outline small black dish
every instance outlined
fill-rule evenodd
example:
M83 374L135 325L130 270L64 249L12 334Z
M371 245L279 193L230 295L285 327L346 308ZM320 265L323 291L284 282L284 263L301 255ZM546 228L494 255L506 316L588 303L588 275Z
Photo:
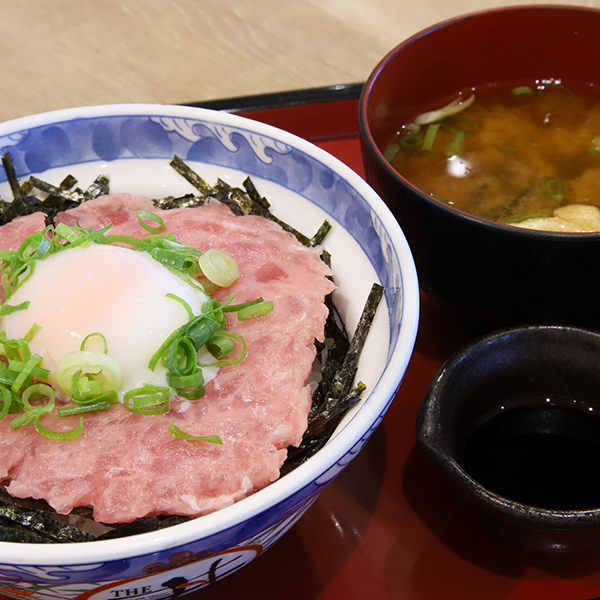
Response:
M462 497L488 525L509 540L530 551L557 554L591 551L600 548L600 334L584 328L554 325L532 325L505 329L479 339L448 359L432 382L421 404L416 427L417 442L455 486Z

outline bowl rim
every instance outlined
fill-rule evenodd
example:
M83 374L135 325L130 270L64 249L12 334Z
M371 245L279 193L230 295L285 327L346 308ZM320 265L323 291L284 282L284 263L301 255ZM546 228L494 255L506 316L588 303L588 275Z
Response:
M499 514L523 525L539 528L561 530L584 530L597 527L600 521L600 507L588 509L552 509L534 506L510 499L487 488L471 476L454 457L442 451L439 447L442 437L439 429L433 421L434 417L441 409L438 388L446 386L455 368L459 367L477 349L492 345L514 335L529 336L557 332L575 339L594 340L600 347L600 332L592 329L575 325L546 323L548 324L530 324L507 327L484 335L470 342L450 356L444 363L432 380L420 406L415 430L418 443L426 453L455 484L463 494L488 511Z
M310 142L279 128L235 114L196 107L164 104L125 103L98 105L62 109L19 118L0 124L0 136L44 125L79 119L88 119L111 116L135 116L158 115L208 120L233 127L244 127L297 148L337 173L364 198L380 220L393 244L401 268L402 282L402 326L385 368L360 410L330 440L328 444L306 462L291 472L250 496L217 511L161 530L110 540L64 544L34 544L0 541L0 563L31 565L78 565L127 559L159 552L184 545L230 529L270 509L322 477L366 435L391 403L400 384L413 351L419 319L419 289L416 269L409 246L398 223L384 202L367 182L343 162Z
M366 149L379 166L396 181L416 195L430 208L440 210L447 216L473 226L486 228L502 235L509 235L519 238L531 238L564 243L600 241L600 232L561 232L527 229L491 221L468 213L460 209L451 207L420 190L392 167L376 144L371 132L367 111L371 92L380 74L393 59L407 47L425 36L434 35L436 31L467 20L490 17L496 14L515 13L523 13L533 11L564 11L584 13L593 13L600 16L600 8L577 5L551 4L526 4L495 7L470 12L449 18L427 27L409 37L393 48L380 60L365 82L359 100L359 130L362 141Z

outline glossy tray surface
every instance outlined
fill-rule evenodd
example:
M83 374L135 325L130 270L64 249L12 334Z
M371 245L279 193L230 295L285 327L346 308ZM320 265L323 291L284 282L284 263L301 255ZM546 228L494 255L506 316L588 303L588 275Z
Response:
M269 551L240 572L204 590L196 598L221 600L246 599L392 600L517 599L582 600L600 597L600 554L549 559L529 554L497 537L475 520L435 467L415 445L415 422L421 399L441 364L455 351L479 335L422 294L420 327L415 351L399 391L380 427L355 461L331 483L300 521ZM246 107L235 112L275 125L314 142L363 175L358 132L358 100L360 85L345 87L343 98L333 90L318 101L290 103L250 110Z
M500 539L475 520L435 467L415 446L415 423L420 401L444 359L478 335L422 294L420 327L414 353L399 391L382 424L356 459L330 484L299 522L274 546L240 572L185 598L192 600L348 600L482 600L503 599L586 600L600 597L600 554L549 559L528 554ZM283 128L320 146L363 175L358 132L358 100L360 83L323 90L312 90L273 97L235 99L198 105L233 112Z

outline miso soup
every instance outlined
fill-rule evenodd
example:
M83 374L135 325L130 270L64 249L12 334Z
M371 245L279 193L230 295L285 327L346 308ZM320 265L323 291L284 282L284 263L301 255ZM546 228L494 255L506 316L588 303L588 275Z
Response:
M530 219L552 217L557 209L569 205L583 205L584 212L597 214L600 223L600 138L600 92L595 85L558 82L553 80L504 84L491 84L466 90L459 94L465 108L454 114L414 120L430 121L420 125L414 121L405 124L396 132L385 153L392 166L415 186L439 200L474 215L497 222L526 226ZM600 229L593 226L579 230L586 231Z

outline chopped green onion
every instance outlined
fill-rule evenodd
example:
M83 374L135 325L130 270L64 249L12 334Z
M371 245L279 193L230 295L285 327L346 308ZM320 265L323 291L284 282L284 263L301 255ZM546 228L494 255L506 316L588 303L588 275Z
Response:
M192 338L197 348L198 349L208 341L215 331L221 328L222 324L204 314L196 317L180 327L168 336L151 358L148 367L153 372L158 363L172 345L181 337L185 335Z
M199 363L199 367L210 367L217 366L221 367L228 366L232 366L242 361L245 357L247 353L247 346L243 337L233 332L227 330L223 330L218 333L224 337L228 337L234 341L238 341L241 346L240 351L237 356L231 359L221 360L208 364Z
M227 306L223 306L222 309L223 312L236 312L246 307L251 306L258 303L263 302L263 297L256 298L257 299L243 303L232 305L234 304L228 304Z
M235 346L233 340L224 336L216 334L205 344L207 349L215 359L219 359L230 354L234 351Z
M219 286L218 286L205 277L204 277L199 280L199 282L203 291L208 295L212 295L217 290Z
M166 293L166 297L173 299L180 303L184 308L185 309L188 316L188 319L193 319L195 315L194 314L189 304L182 298L176 295L171 293Z
M55 231L56 235L65 239L69 242L76 242L81 235L81 231L73 228L61 222L55 226Z
M554 202L560 202L564 200L567 194L567 190L565 184L559 177L549 176L544 176L539 178L544 190Z
M71 396L74 402L79 403L85 403L103 394L102 385L100 381L95 380L87 374L83 375L80 368L76 373L73 374L71 381Z
M50 430L41 425L38 415L33 421L36 429L40 434L52 440L61 441L73 440L80 436L84 429L82 416L78 425L71 430L58 432Z
M8 359L22 360L25 361L29 359L31 355L28 344L25 339L7 339L2 335L1 340L4 346L5 354Z
M35 419L48 412L50 412L43 406L38 406L28 410L27 410L11 420L10 423L10 427L12 431L15 431L34 422Z
M0 305L0 316L8 315L22 310L26 310L30 305L30 301L25 301L18 305L10 305L4 304Z
M19 371L18 375L15 379L10 389L17 394L22 387L23 387L34 369L40 365L42 361L42 357L36 354L30 357L25 363L21 363L22 367ZM22 397L25 405L27 406L25 392ZM35 386L31 386L28 390L37 387Z
M77 371L81 370L83 374L94 374L102 384L102 389L104 392L121 389L122 383L122 369L120 363L113 357L107 354L95 352L81 351L71 351L62 356L58 362L56 375L59 386L69 396L73 395L71 388L72 380L73 376Z
M143 210L138 210L136 213L139 224L146 230L152 234L156 234L166 230L163 219L158 215L149 211ZM158 224L156 228L145 221L148 220Z
M439 109L423 113L416 117L414 122L419 125L422 125L438 121L448 116L454 115L468 108L475 101L475 96L473 93L469 98L465 99L461 96L456 99L445 106Z
M173 438L183 440L197 440L206 442L214 444L222 445L223 443L220 437L215 435L203 436L195 436L185 432L180 429L176 423L172 423L169 427L169 433Z
M25 378L30 378L47 379L50 373L49 370L41 367L41 357L38 355L34 355L25 362L14 359L9 359L8 364L8 369L17 375L25 374Z
M189 337L185 336L181 336L174 341L168 348L165 358L166 365L170 373L177 375L188 375L193 372L197 364L197 347Z
M46 384L40 383L38 384L32 385L25 389L21 397L26 411L35 410L39 408L43 408L45 412L49 412L54 408L55 402L55 392L53 388ZM30 402L29 403L30 398L39 400L43 398L47 398L47 405L40 405L32 406Z
M201 368L194 372L187 374L176 375L172 374L167 374L167 381L171 387L178 390L183 389L189 389L196 388L204 385L204 379Z
M418 149L422 146L423 142L423 137L415 133L408 132L401 138L400 142L400 146L405 149L410 150L414 150Z
M533 213L521 217L517 217L505 220L505 224L513 224L522 222L526 220L538 218L547 218L549 215L542 213Z
M122 234L114 234L105 238L105 243L112 245L119 244L126 244L137 250L141 249L144 245L146 239L140 239L135 237Z
M185 254L179 251L167 248L153 247L149 252L152 257L153 258L164 266L183 271L185 268L186 272L189 268L187 265L187 258Z
M240 273L238 265L230 255L220 250L212 248L203 254L199 259L199 265L206 277L215 284L221 287L228 287L234 283L239 277Z
M223 328L226 325L224 313L228 306L230 306L234 298L233 294L224 303L219 303L216 299L212 298L206 301L201 308L202 314L209 316L220 323Z
M193 343L197 351L198 350L207 343L214 333L223 327L222 323L208 316L205 316L200 319L192 326L187 330L186 335Z
M502 142L501 146L504 151L512 153L515 153L519 151L529 144L530 140L530 136L526 133L521 132L507 136Z
M533 89L529 86L517 86L511 90L512 97L527 96L532 95L533 93Z
M101 400L83 404L76 404L58 408L57 413L59 417L75 416L88 413L107 410L114 404L105 400Z
M145 415L154 415L163 414L168 411L169 405L169 388L156 386L144 383L142 387L133 389L125 393L123 400L127 409L135 413Z
M433 198L439 201L449 205L453 203L452 202L441 196L435 193L430 193L429 195Z
M0 385L0 392L2 405L2 409L0 412L0 420L2 420L10 411L15 395L13 392L6 387Z
M90 338L94 337L98 337L102 340L103 344L103 353L106 354L108 353L108 348L107 341L104 335L98 332L94 332L85 337L82 342L80 346L80 351L85 351L86 344Z
M46 234L47 230L46 230L33 233L25 238L17 252L17 253L23 257L31 258L37 260L43 259L48 253L52 244Z
M385 148L384 155L385 159L389 162L391 162L395 156L396 156L400 149L400 145L398 142L394 142L390 144L389 144L386 149Z
M464 151L465 145L465 131L460 130L456 130L454 134L453 138L448 146L445 151L445 155L450 158L451 157L459 155Z
M428 127L422 145L422 149L427 151L431 151L434 143L435 138L439 129L441 125L440 123L432 123L428 125Z
M552 83L538 86L538 92L543 99L555 105L564 105L570 103L574 96L572 91L567 87L559 83Z
M36 324L34 324L23 338L27 343L31 341L37 332L41 330L43 328L42 327Z
M260 317L266 315L274 310L274 306L273 301L263 301L258 303L247 306L237 311L238 319L242 321Z

